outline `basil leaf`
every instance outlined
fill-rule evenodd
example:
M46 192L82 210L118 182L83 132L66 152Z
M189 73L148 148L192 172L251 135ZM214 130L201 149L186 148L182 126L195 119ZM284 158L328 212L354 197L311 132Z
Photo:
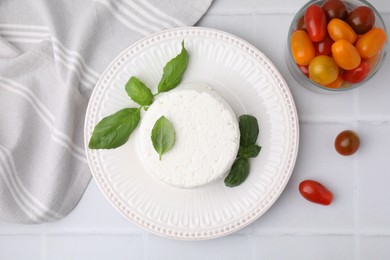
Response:
M135 102L142 106L147 106L152 104L153 100L153 95L150 89L141 81L137 78L135 77L131 77L128 81L125 86L125 89L129 97Z
M163 116L161 116L156 122L152 130L151 138L152 140L153 145L155 149L159 154L159 159L161 160L162 159L162 155L168 151L173 147L175 140L175 132L173 127L169 120Z
M181 81L185 71L187 67L189 56L184 46L184 40L182 43L182 48L181 53L169 61L165 66L163 70L163 74L158 86L158 93L165 92L174 89Z
M228 175L225 179L224 182L226 186L230 187L234 187L239 185L245 181L248 176L249 172L249 164L248 159L244 158L238 158L233 164L233 165Z
M245 147L249 145L255 144L259 133L259 128L257 120L254 116L248 115L243 115L239 117L240 140L240 145Z
M89 144L89 149L109 149L116 148L124 144L129 138L131 134L138 125L140 120L140 110L136 108L126 108L119 111L112 115L106 117L101 120L95 127L92 134Z
M241 146L240 147L238 153L238 157L245 158L252 158L257 157L261 149L261 147L255 144L251 145L249 145L245 147Z

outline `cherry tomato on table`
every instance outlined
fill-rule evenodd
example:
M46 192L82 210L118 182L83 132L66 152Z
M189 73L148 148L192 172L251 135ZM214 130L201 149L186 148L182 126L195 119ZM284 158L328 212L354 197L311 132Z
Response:
M338 153L345 156L351 155L355 153L358 149L360 146L360 140L356 132L350 130L347 130L343 131L336 137L335 142L335 148Z
M344 20L347 18L348 14L347 8L345 4L342 0L327 0L322 4L322 8L324 11L328 21L329 21L333 18L338 18Z
M327 28L329 34L331 38L335 41L342 39L346 40L352 44L354 44L357 38L357 36L354 30L345 22L344 21L337 18L334 18L328 23Z
M359 51L360 55L363 59L368 59L378 54L384 46L386 42L387 38L386 32L383 29L379 28L373 28L362 36L356 43L356 47Z
M314 57L311 61L309 65L309 75L310 79L319 84L324 86L329 84L336 80L338 76L339 72L339 68L335 62L331 57L323 55L319 55L319 56Z
M365 6L359 6L354 9L349 13L346 21L347 21L349 25L353 28L355 32L359 34L363 34L367 32L371 29L373 28L375 21L375 16L373 12L369 7Z
M333 196L331 192L324 186L320 183L316 181L312 180L305 180L301 182L299 186L299 190L302 196L306 199L314 203L325 205L330 205L333 199Z
M326 36L327 24L326 16L323 10L318 5L312 4L314 5L309 6L305 13L304 19L307 31L310 38L313 42L318 42L322 41L325 37Z
M305 31L301 30L297 30L292 34L291 39L291 49L295 62L300 65L304 65L305 66L309 64L311 60L315 55L315 51L314 46L308 35Z
M333 57L338 66L346 70L350 70L354 69L359 66L361 62L361 58L359 52L352 44L347 41L343 39L336 41L332 46L332 51Z
M360 65L356 68L352 70L348 70L344 71L343 75L343 79L347 82L352 83L358 83L362 81L366 78L370 71L370 65L366 62L362 61Z

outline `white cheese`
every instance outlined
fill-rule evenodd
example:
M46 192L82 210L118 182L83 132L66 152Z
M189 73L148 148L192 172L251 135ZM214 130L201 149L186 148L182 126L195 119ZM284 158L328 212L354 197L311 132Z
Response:
M142 118L140 128L139 148L142 160L147 164L152 174L169 185L182 188L191 188L201 186L215 181L227 175L238 153L240 134L237 119L234 113L227 103L214 91L208 86L204 84L185 86L181 86L174 90L166 93L160 94ZM176 136L174 147L163 155L160 162L158 154L153 147L151 139L151 131L155 123L161 116L165 116L173 125Z

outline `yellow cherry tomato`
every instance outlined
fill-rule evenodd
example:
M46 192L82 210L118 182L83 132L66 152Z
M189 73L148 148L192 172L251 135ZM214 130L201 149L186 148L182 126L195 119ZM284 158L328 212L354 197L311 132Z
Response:
M297 30L292 34L291 41L291 49L295 62L300 65L308 65L312 59L315 55L315 51L314 46L308 35L305 31L301 30Z
M329 34L331 38L335 41L342 39L346 40L352 44L354 44L357 38L357 35L350 25L342 20L337 18L332 18L328 24L327 29Z
M359 52L361 57L364 59L368 59L378 54L384 46L386 42L387 38L386 32L380 28L374 28L369 31L361 36L359 40L357 41L356 46Z
M311 60L311 61L309 65L309 75L310 79L319 84L325 86L331 83L336 80L339 74L339 68L335 62L331 57L324 55L320 55L315 57Z
M340 72L339 74L335 81L331 82L330 84L326 85L326 87L336 89L336 88L340 88L343 85L344 81L343 77L342 76Z
M357 49L350 43L346 40L342 39L337 41L332 45L332 54L334 59L337 64L337 65L346 70L350 70L354 69L360 65L361 59L360 55Z

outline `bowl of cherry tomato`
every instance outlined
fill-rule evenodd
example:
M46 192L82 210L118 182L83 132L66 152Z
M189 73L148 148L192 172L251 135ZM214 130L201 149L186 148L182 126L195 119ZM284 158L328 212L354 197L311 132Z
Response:
M288 35L286 57L288 68L296 80L302 85L317 92L341 92L353 89L368 81L380 68L386 55L387 35L386 27L379 13L371 4L364 0L314 0L307 3L296 14L290 26Z

